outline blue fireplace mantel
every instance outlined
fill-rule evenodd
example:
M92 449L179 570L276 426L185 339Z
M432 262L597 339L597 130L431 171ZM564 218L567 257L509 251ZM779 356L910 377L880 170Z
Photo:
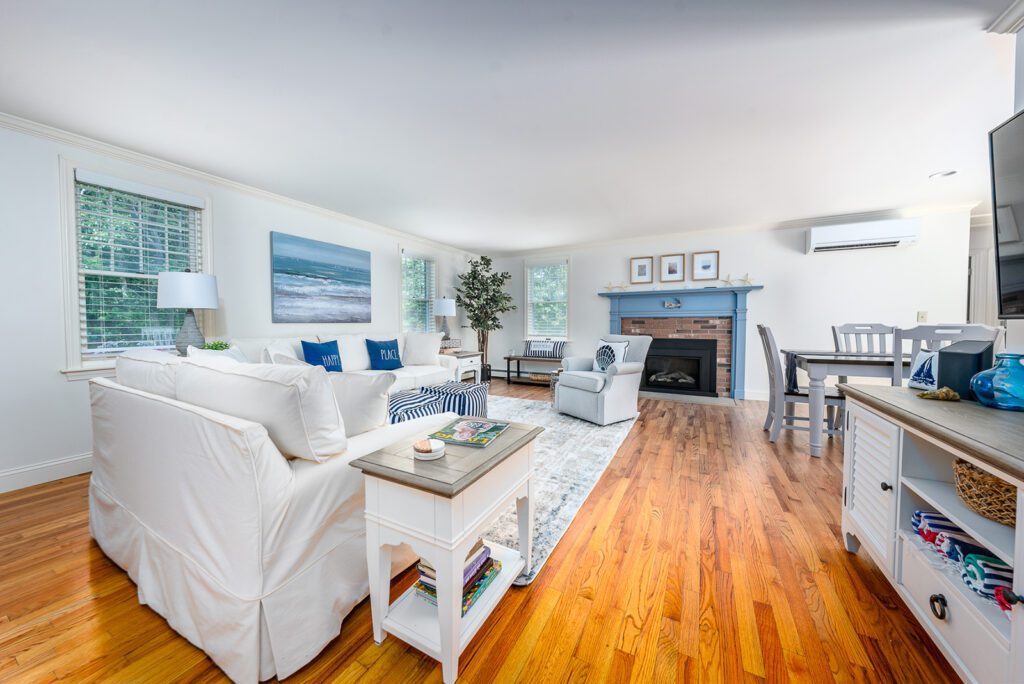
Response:
M745 398L744 378L747 310L747 294L764 288L760 285L666 290L631 290L600 292L600 296L610 300L610 333L620 334L622 329L622 319L634 317L650 318L695 317L732 317L731 395L739 400Z

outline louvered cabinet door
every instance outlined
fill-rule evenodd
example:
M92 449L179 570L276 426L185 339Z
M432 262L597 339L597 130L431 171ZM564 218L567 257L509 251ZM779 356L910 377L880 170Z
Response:
M848 514L858 528L858 538L888 575L892 575L895 550L898 465L901 428L856 405L849 407L849 421L846 434L847 446L845 457L850 460L846 465L846 504Z

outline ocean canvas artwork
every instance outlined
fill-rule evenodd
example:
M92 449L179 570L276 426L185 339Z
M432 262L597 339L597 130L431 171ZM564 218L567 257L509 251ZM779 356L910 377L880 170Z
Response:
M367 323L371 321L371 252L271 231L272 295L272 322L277 323Z

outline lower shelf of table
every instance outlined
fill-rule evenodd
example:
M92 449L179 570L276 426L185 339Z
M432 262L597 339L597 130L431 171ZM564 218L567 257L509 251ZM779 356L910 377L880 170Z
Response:
M441 654L438 608L417 596L414 587L410 587L390 606L389 611L383 622L383 630L435 658L440 658ZM482 595L462 618L458 650L459 654L465 648L526 565L518 551L487 541L493 558L502 563L502 569Z

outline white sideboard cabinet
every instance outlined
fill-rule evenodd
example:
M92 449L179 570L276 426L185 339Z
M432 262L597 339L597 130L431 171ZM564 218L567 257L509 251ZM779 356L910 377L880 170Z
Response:
M1024 682L1024 605L1017 604L1008 612L973 593L950 566L942 561L912 529L912 515L917 509L941 512L1014 569L1024 564L1024 541L1020 538L1024 476L1024 414L990 409L972 402L939 402L917 398L916 390L886 386L842 385L847 397L843 492L842 530L847 551L863 550L871 556L953 666L967 682ZM1018 487L1017 527L1012 527L989 520L967 507L957 496L953 482L953 462L963 459ZM1024 594L1024 573L1015 573L1013 592Z

